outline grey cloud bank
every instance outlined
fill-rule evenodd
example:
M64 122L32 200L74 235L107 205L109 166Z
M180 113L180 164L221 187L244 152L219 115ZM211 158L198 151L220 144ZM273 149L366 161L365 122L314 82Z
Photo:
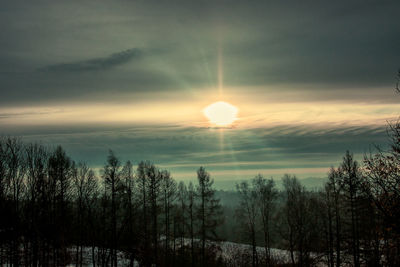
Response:
M88 101L99 98L111 91L119 91L131 94L152 90L176 93L187 89L198 90L205 87L217 87L218 52L222 53L225 86L257 86L272 87L283 83L294 88L300 84L311 85L316 94L326 91L332 85L337 89L351 88L360 92L386 87L392 87L399 62L400 30L397 11L399 7L398 1L335 1L320 3L308 1L258 1L166 1L96 1L83 3L76 1L37 1L28 3L4 1L0 18L0 87L3 104L33 103L49 101L69 101L84 97ZM35 74L36 69L46 70L51 73ZM142 54L142 50L164 52ZM102 71L103 73L84 74L89 71ZM130 47L140 48L126 50Z

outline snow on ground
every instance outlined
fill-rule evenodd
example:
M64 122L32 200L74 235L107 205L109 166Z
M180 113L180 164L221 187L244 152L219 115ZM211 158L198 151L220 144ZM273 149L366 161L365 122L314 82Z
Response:
M226 241L224 242L208 242L208 245L217 245L220 249L220 254L224 260L233 261L235 257L241 257L246 254L251 256L251 252L252 248L251 245L231 242ZM286 264L291 262L290 253L288 250L279 249L271 248L271 255L275 262L282 264ZM92 266L92 251L91 247L83 247L83 266L88 267ZM118 262L118 266L129 266L129 259L124 252L119 251L117 252ZM68 249L70 253L73 258L72 262L69 267L75 266L76 247ZM257 253L260 255L265 255L265 247L257 247ZM189 246L192 241L188 238L184 238L182 243L186 246ZM98 258L99 248L95 248L95 258L97 263ZM176 247L180 246L182 240L177 238L176 243ZM138 267L139 265L137 261L135 261L133 266ZM322 256L312 253L312 257ZM317 266L325 266L327 265L322 263ZM201 240L195 239L194 242L198 242ZM160 242L163 242L163 238L162 236Z
M227 259L233 255L241 254L245 254L246 253L251 252L252 248L251 245L231 242L220 242L219 244L221 248L222 252L223 259ZM280 263L288 263L291 261L290 258L290 252L286 250L272 248L270 249L271 255L271 257ZM257 247L257 252L260 256L265 254L265 248L263 247Z
M220 247L220 254L224 260L230 261L236 257L240 257L246 254L251 256L252 246L248 244L230 242L228 241L223 241L219 242L213 241L212 242L208 241L207 244L210 245L215 245ZM282 264L290 264L291 260L290 251L281 249L271 248L270 251L272 259L277 263ZM257 246L257 251L258 255L263 256L265 255L265 248L263 247ZM190 246L191 242L190 238L184 238L182 243L186 246ZM324 259L323 255L315 253L311 253L311 258L317 258ZM175 241L178 248L182 242L181 238ZM322 262L317 265L322 267L327 265ZM200 239L194 239L194 242L200 242ZM165 240L165 237L161 237L161 241ZM294 257L296 260L296 253L294 253Z
M88 267L89 267L93 266L92 261L92 248L90 247L83 247L83 266ZM117 253L118 265L121 266L129 266L130 261L126 254L122 251L118 251ZM70 254L73 258L71 264L67 265L67 267L72 267L76 266L75 262L76 252L76 247L73 247L69 249ZM96 267L98 264L98 258L99 248L96 247L94 251L95 251L95 255ZM139 264L136 260L134 263L134 267L139 267Z

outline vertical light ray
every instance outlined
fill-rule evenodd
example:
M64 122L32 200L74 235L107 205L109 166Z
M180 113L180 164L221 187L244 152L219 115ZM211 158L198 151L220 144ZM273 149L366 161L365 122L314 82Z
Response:
M222 128L220 128L218 129L219 135L219 144L220 152L223 152L224 150L224 133Z
M219 96L220 100L223 100L223 74L224 76L223 67L223 54L221 42L221 38L218 41L218 88ZM227 144L227 147L229 154L231 162L233 162L237 163L237 161L229 135L227 135L228 139L228 142L226 143L224 132L224 128L219 128L219 133L220 151L223 152L225 151L225 147ZM237 164L235 164L235 172L238 179L240 171Z
M207 75L208 79L208 84L210 88L213 88L215 84L215 76L212 75L210 69L209 63L206 55L203 48L199 48L199 52L201 55L204 69Z
M222 99L223 93L223 59L222 52L221 41L219 41L218 46L218 87L219 95L220 99Z
M234 163L238 163L238 161L236 157L236 153L235 155L234 150L232 143L231 137L229 134L225 137L228 137L224 140L226 140L225 144L226 144L229 154L230 158L230 161ZM240 174L241 172L241 170L239 164L235 164L233 165L234 167L237 180L242 178Z

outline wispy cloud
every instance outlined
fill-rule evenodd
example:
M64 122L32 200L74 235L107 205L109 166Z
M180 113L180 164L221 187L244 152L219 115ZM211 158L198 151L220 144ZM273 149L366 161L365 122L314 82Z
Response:
M30 129L26 127L22 132L25 141L41 141L48 145L61 144L74 159L85 161L92 166L100 168L104 163L108 149L112 149L122 161L129 160L136 164L139 160L151 160L159 166L168 169L176 177L188 178L195 177L195 171L201 165L206 166L215 178L220 179L251 177L259 173L278 177L285 173L294 173L302 177L324 177L329 167L337 165L341 160L346 150L352 151L358 160L362 160L363 154L368 153L373 144L386 145L387 137L384 126L379 127L332 127L324 129L309 127L279 127L259 129L236 129L224 131L224 138L221 140L218 132L202 128L143 126L117 127L113 129L109 126L87 128L66 126L54 129L48 127L34 128Z
M26 109L28 110L21 109L21 111L9 112L0 112L0 120L3 119L17 119L17 120L21 118L36 116L49 115L63 112L63 110L61 109L48 109L32 110Z
M106 70L117 66L123 64L127 63L134 59L139 58L142 54L140 50L136 48L134 48L111 54L108 56L86 60L68 63L63 63L51 65L45 67L40 69L41 71L60 72L72 72L93 71Z

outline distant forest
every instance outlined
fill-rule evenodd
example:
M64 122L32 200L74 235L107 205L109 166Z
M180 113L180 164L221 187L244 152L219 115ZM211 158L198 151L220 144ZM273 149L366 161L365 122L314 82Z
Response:
M216 191L209 173L201 166L197 171L197 183L176 182L167 170L160 169L151 162L143 161L134 166L130 161L123 163L111 150L105 160L105 165L100 173L95 173L86 163L76 162L68 156L62 147L51 148L35 143L25 143L17 137L4 137L0 139L0 265L25 266L65 266L69 265L114 266L123 265L119 260L123 254L125 265L156 266L279 266L400 266L400 122L388 126L389 148L386 152L377 148L375 152L365 156L362 162L358 163L350 152L346 152L340 165L330 169L326 183L318 190L307 190L294 175L286 175L282 178L283 188L278 190L274 180L258 175L253 179L237 183L235 192ZM246 244L245 249L221 250L226 240ZM277 249L285 251L286 260L276 253Z
M361 165L355 160L350 152L346 152L340 165L330 170L326 184L319 190L308 191L295 176L285 175L282 179L284 189L278 190L273 179L267 179L260 175L251 180L238 183L234 192L216 191L213 187L213 180L202 166L197 171L197 184L176 182L168 171L160 169L150 162L144 161L135 166L129 161L123 163L110 151L99 177L87 164L74 162L60 146L53 150L38 144L27 144L14 137L1 138L0 146L0 265L10 264L14 266L64 266L68 264L102 266L115 266L119 265L117 253L123 253L132 267L135 262L144 266L314 266L322 263L327 266L400 266L400 123L390 126L390 150L366 155ZM222 254L219 245L225 240L246 243L250 249ZM271 248L285 249L290 256L289 262L285 263L271 253ZM83 260L89 247L91 251L89 264ZM220 197L226 203L221 206Z

